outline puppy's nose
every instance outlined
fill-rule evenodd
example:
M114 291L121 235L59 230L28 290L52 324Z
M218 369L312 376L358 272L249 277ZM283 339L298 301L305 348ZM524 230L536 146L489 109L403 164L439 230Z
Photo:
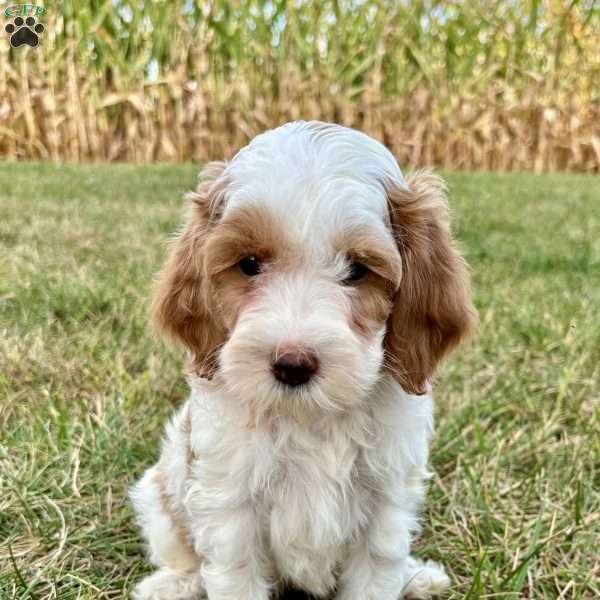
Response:
M282 383L294 387L307 383L316 372L319 365L317 357L312 352L296 350L283 353L272 362L272 371L275 378Z

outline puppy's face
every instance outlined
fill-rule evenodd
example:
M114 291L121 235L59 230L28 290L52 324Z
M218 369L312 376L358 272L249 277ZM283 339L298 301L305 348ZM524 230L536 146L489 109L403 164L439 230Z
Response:
M390 371L407 391L421 394L440 357L466 333L474 319L464 264L450 242L443 189L437 178L425 173L405 183L393 158L383 146L354 130L316 123L294 123L259 136L228 164L209 165L197 192L192 195L187 225L176 241L158 287L153 310L156 322L184 343L191 352L195 370L220 382L247 409L253 420L268 414L288 413L297 417L321 411L342 412L363 401L384 372Z

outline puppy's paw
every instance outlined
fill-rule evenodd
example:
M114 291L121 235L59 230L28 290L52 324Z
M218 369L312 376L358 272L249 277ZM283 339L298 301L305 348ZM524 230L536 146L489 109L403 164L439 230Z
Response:
M407 565L406 574L406 582L403 592L403 598L414 600L424 600L444 593L450 586L451 582L443 567L433 561L429 561L423 562L417 559L411 557Z
M177 573L163 568L142 580L134 589L131 596L132 600L200 600L206 598L202 588L199 575Z

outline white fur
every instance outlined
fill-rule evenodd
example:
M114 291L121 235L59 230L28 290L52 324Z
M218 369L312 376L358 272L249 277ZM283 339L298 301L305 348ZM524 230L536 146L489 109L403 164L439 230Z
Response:
M340 126L311 122L296 121L257 136L228 163L225 173L231 180L227 194L226 214L237 207L258 201L265 203L285 222L287 233L301 243L306 254L319 254L328 247L332 232L341 231L354 225L370 225L393 244L390 229L385 185L389 180L403 185L403 177L395 158L384 146L363 133Z
M257 137L230 162L226 169L229 182L225 212L260 200L279 216L287 237L303 250L299 267L272 277L251 307L241 313L219 355L219 369L212 381L190 376L191 397L168 427L161 459L133 489L132 498L157 571L138 585L133 597L139 600L179 600L198 598L204 589L210 600L268 600L286 581L319 596L335 592L336 600L396 600L400 597L426 598L447 589L449 582L441 566L410 557L411 536L418 530L418 514L427 477L428 444L434 424L431 395L415 396L406 393L382 368L384 326L367 339L353 331L347 319L348 292L338 283L346 265L335 255L330 241L335 233L356 224L368 224L392 244L383 180L403 181L393 156L381 145L364 135L341 127L310 123L292 123ZM317 378L305 387L288 389L273 380L269 358L280 343L306 343L318 353L321 367ZM169 501L167 508L156 483L156 468L163 474Z

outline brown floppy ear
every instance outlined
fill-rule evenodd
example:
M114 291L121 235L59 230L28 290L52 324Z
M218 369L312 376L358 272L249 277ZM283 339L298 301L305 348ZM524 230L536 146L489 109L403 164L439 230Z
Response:
M427 382L433 374L439 361L473 329L477 319L476 312L471 302L470 283L466 263L453 244L450 233L448 209L444 181L429 171L422 171L408 177L404 188L397 184L388 186L390 214L394 234L402 259L402 278L387 325L387 332L384 344L386 352L387 364L393 375L406 391L416 394L425 393Z
M201 173L197 190L188 195L188 213L183 229L171 243L166 263L159 275L156 283L151 310L152 320L157 329L185 345L190 352L193 370L204 376L210 376L214 370L217 349L225 340L225 333L216 313L210 306L209 281L204 272L204 249L205 239L220 215L226 186L223 174L225 163L214 162L206 166Z

